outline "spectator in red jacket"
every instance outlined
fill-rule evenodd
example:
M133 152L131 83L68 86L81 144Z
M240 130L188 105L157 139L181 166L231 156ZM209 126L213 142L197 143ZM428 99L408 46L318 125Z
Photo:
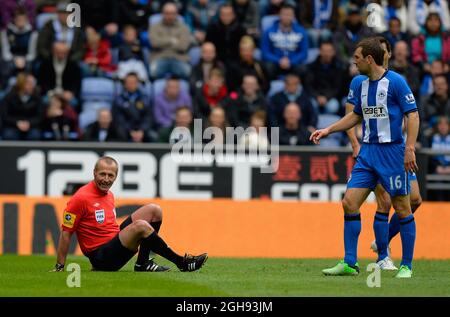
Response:
M117 68L112 63L112 56L110 50L110 46L109 41L101 39L101 35L92 27L87 27L85 32L86 32L87 41L86 42L86 51L83 62L81 64L82 71L84 76L111 76L112 72Z
M225 80L223 72L219 69L215 69L215 68L210 71L208 80L201 88L197 89L194 105L196 106L195 113L195 117L200 118L206 119L208 118L212 108L219 106L223 103L228 94L228 90L225 84Z

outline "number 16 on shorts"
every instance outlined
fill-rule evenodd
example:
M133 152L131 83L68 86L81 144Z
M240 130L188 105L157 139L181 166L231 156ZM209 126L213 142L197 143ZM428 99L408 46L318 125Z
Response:
M393 190L397 189L397 190L402 188L402 182L401 175L397 175L399 176L392 176L389 177L390 183L390 189Z
M406 172L399 175L397 175L389 176L389 189L388 191L391 195L394 194L393 196L400 195L405 195L409 194L410 190L409 181L407 173Z

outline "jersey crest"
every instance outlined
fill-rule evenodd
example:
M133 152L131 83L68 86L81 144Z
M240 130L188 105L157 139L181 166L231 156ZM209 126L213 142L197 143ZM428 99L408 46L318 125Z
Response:
M95 215L96 221L100 224L102 224L104 222L105 218L105 212L102 208L102 210L97 210L95 211Z

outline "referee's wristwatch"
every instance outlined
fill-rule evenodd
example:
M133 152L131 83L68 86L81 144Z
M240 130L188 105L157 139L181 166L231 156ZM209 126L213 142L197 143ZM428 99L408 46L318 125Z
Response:
M55 266L55 271L63 271L64 269L64 264L56 263Z

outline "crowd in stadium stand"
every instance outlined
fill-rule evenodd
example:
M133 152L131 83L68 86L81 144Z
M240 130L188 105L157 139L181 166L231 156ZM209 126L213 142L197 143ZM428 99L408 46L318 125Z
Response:
M203 118L203 128L214 126L226 132L226 127L279 127L281 145L312 145L308 139L312 130L324 127L343 116L349 83L357 71L352 62L352 56L356 43L362 38L377 34L385 36L392 45L392 56L389 67L405 76L415 95L421 115L419 146L450 150L449 122L450 106L448 87L450 55L450 18L447 0L303 0L299 1L267 0L194 0L190 1L140 0L72 0L80 5L82 27L67 27L67 2L54 0L1 0L0 5L0 131L2 140L68 140L151 142L176 142L180 135L172 135L172 128L182 126L191 129L194 119ZM271 140L256 133L236 142L250 146L267 146ZM348 140L342 132L323 141L321 146L348 146ZM436 159L435 172L450 175L450 157L442 156ZM215 142L221 143L226 140L217 138Z

